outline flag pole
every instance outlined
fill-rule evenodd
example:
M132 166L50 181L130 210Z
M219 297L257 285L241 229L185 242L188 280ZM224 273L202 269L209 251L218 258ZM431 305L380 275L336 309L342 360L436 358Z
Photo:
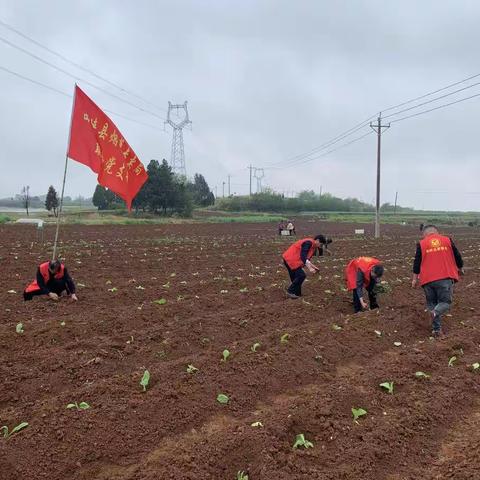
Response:
M67 170L68 164L68 151L70 143L72 123L73 119L73 114L75 102L75 96L76 88L77 84L75 82L75 86L73 99L71 112L70 127L68 137L67 148L67 152L65 158L65 164L61 195L59 208L56 225L56 229L53 249L52 260L56 260L58 236L59 234L60 220L63 208L64 191L65 187Z

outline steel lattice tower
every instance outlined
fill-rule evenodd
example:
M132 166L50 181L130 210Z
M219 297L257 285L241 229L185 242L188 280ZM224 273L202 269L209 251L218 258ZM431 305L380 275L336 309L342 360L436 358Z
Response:
M173 133L170 164L174 173L178 175L186 177L185 158L183 136L183 128L192 123L189 119L187 104L185 100L184 104L177 104L173 105L171 102L168 102L168 110L166 123L167 123L173 127ZM178 122L172 121L172 111L175 111L178 118L182 118L180 115L180 110L184 110L184 114L183 119Z

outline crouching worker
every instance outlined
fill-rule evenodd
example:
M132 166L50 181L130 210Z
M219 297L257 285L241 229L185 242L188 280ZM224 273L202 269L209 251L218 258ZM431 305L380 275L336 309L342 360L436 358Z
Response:
M58 301L63 291L66 291L73 301L77 301L78 299L75 293L75 285L66 268L58 259L54 261L45 262L40 265L37 270L36 279L24 290L24 300L27 301L38 295L48 295L51 300Z
M287 290L288 298L297 299L301 296L301 287L306 277L306 275L303 269L305 267L312 273L318 272L319 268L313 264L310 260L318 248L321 255L323 246L327 244L327 239L322 235L318 235L314 238L305 238L294 243L283 253L282 258L290 276L291 284Z
M383 275L384 268L381 264L380 260L372 257L359 257L351 261L346 268L345 272L345 276L348 290L353 292L353 299L354 311L356 313L368 308L367 302L363 299L363 290L366 289L369 297L370 309L374 309L379 308L374 290L375 286Z

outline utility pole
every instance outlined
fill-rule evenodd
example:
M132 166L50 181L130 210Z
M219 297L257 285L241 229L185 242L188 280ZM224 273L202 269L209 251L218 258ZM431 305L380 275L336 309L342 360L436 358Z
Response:
M217 186L218 185L215 185L215 198L219 197L218 196L217 189L218 191Z
M231 186L230 182L231 176L229 173L228 178L228 197L230 197L231 193L230 184Z
M394 215L396 214L397 204L398 195L398 191L396 191L395 201L394 208Z
M370 127L377 133L377 169L376 192L376 198L375 231L375 238L380 238L380 191L381 169L381 141L382 129L385 128L385 129L390 127L390 123L387 125L381 125L381 113L380 111L377 121L376 125L370 123Z
M222 196L224 199L225 195L225 181L223 181L222 184Z
M320 199L322 195L322 190L323 186L320 186L319 195Z
M249 196L253 195L252 194L252 170L253 168L251 164L249 167Z

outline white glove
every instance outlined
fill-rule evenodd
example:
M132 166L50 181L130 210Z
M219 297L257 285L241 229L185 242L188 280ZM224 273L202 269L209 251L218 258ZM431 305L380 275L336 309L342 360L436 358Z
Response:
M305 264L305 265L309 271L309 272L314 273L317 271L317 270L314 265L309 261L311 260L307 260Z

